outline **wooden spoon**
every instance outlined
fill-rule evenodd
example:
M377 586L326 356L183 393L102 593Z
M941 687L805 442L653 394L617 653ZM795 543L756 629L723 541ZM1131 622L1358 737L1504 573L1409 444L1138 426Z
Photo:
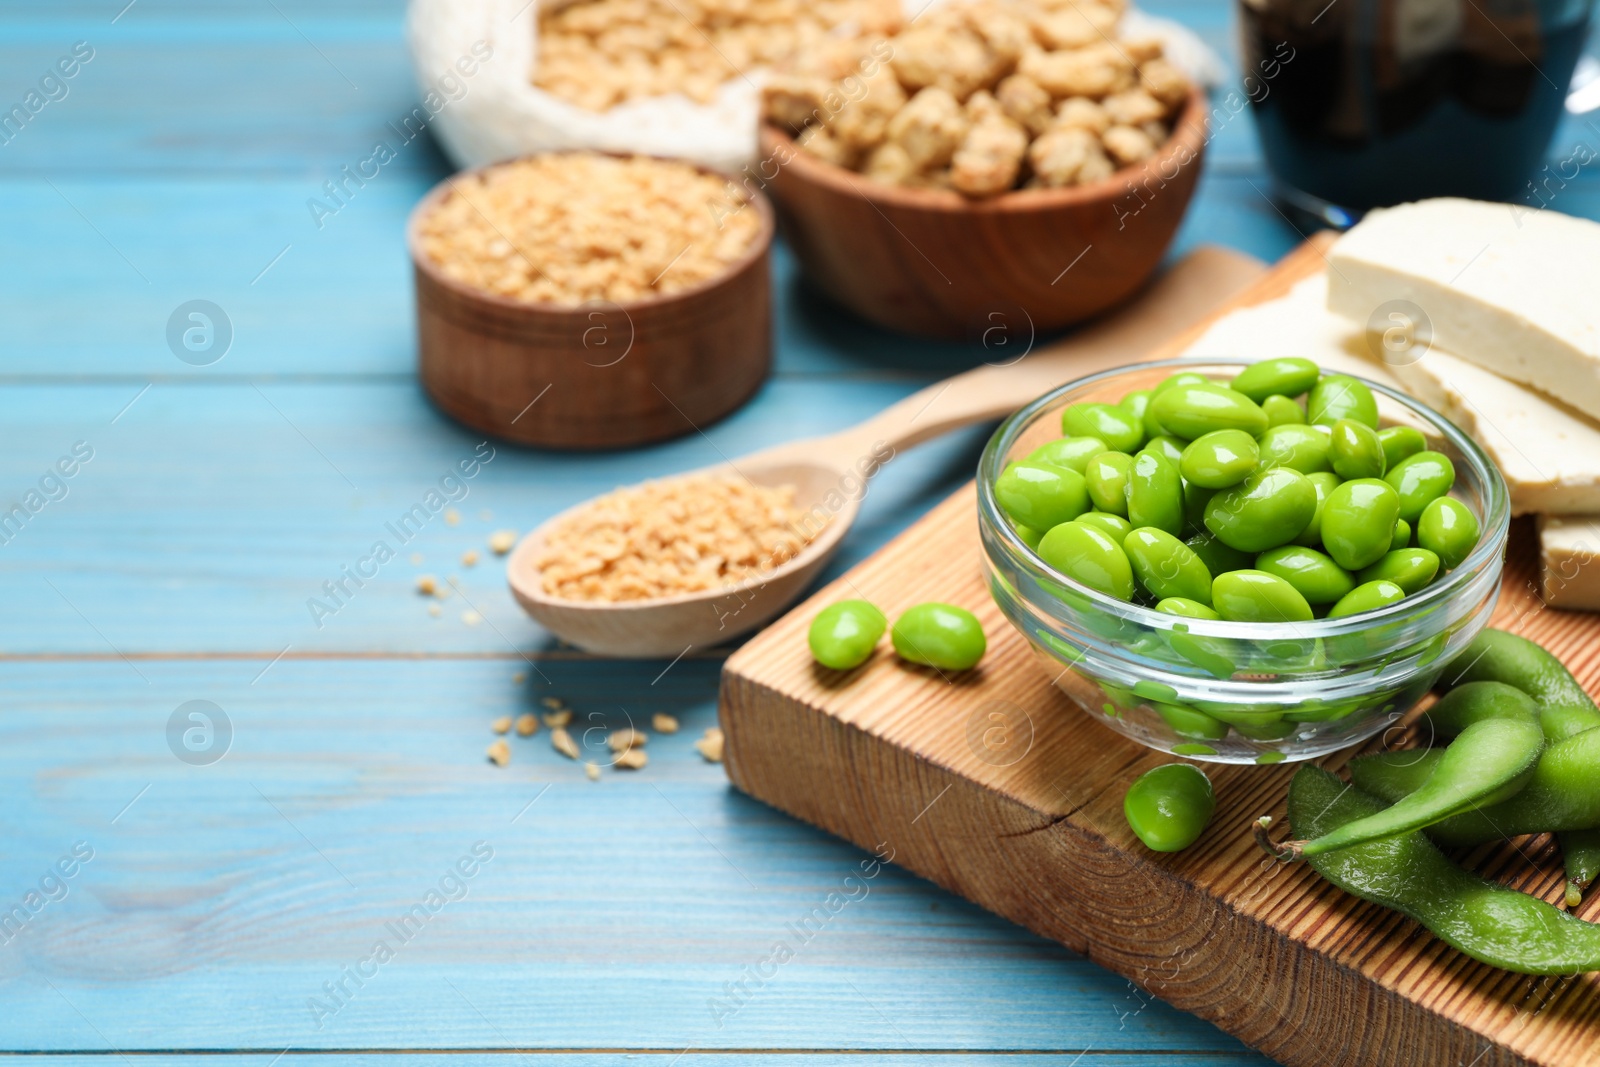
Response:
M593 653L626 657L678 656L692 648L716 646L761 626L802 593L840 544L856 517L868 478L896 453L957 428L1005 416L1065 381L1134 361L1252 281L1262 270L1260 262L1222 249L1204 248L1190 254L1117 313L1059 343L1003 365L987 364L916 392L863 423L828 436L787 443L690 473L732 475L762 486L796 486L796 502L824 527L797 556L759 578L719 590L645 600L594 602L561 599L545 593L536 564L549 530L588 502L558 514L524 536L508 560L508 580L516 600L541 625L570 644Z

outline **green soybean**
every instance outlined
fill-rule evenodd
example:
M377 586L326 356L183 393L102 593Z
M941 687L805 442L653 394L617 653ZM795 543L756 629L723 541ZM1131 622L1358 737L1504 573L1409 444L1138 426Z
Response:
M1317 491L1305 475L1288 468L1274 468L1255 471L1238 485L1218 491L1204 509L1204 526L1228 546L1243 552L1256 553L1288 543L1305 529L1317 511Z
M1098 511L1091 511L1078 516L1074 521L1097 527L1112 537L1120 545L1133 528L1126 518L1119 515Z
M1240 430L1257 437L1267 429L1266 415L1256 403L1247 397L1228 388L1209 383L1180 385L1156 393L1149 408L1166 433L1192 440L1218 430L1229 429Z
M1513 686L1493 681L1479 681L1460 686L1447 693L1428 709L1423 717L1437 737L1455 737L1475 722L1491 719L1513 719L1539 725L1539 707L1532 697Z
M1185 447L1185 442L1168 434L1162 434L1151 438L1142 446L1141 451L1155 451L1160 453L1173 463L1178 465Z
M1320 547L1322 543L1321 538L1321 518L1328 497L1341 482L1338 476L1330 471L1313 473L1307 476L1317 494L1317 503L1311 519L1298 536L1294 538L1293 543L1309 547Z
M1331 467L1331 440L1329 434L1310 425L1290 424L1270 428L1261 435L1259 446L1260 466L1264 468L1285 467L1307 474L1328 471Z
M848 670L858 666L869 658L887 626L886 616L869 601L853 599L837 602L823 609L814 619L808 631L808 643L814 659L822 666L837 670Z
M1285 396L1271 395L1260 401L1260 405L1267 416L1269 428L1281 425L1303 424L1306 420L1305 410L1299 402Z
M1160 600L1155 606L1155 611L1163 613L1191 619L1214 621L1220 620L1221 616L1206 604L1180 597L1170 597Z
M980 623L968 610L953 605L929 601L909 608L897 619L891 632L891 641L897 653L907 661L949 671L963 671L977 664L986 651L986 638Z
M1291 585L1313 606L1335 603L1355 588L1356 582L1350 573L1325 554L1312 548L1295 545L1286 545L1263 552L1256 559L1255 568L1280 577Z
M1174 763L1158 767L1140 776L1129 787L1124 799L1124 814L1130 829L1150 850L1175 853L1191 845L1205 829L1215 811L1215 797L1210 781L1204 773L1190 764Z
M1401 505L1399 517L1411 523L1416 523L1428 503L1446 495L1454 484L1455 471L1449 458L1438 452L1422 451L1401 461L1385 475L1385 479L1399 494Z
M1188 706L1155 702L1150 705L1177 736L1199 740L1220 740L1226 737L1229 731L1228 725L1206 714Z
M1392 549L1374 563L1360 570L1356 578L1362 583L1385 580L1395 583L1408 595L1417 593L1431 582L1439 571L1440 559L1433 551L1421 548Z
M1230 547L1207 532L1190 537L1185 543L1201 560L1213 576L1230 571L1253 568L1255 554L1240 551Z
M995 481L994 488L995 499L1003 511L1017 523L1037 529L1047 530L1061 523L1070 521L1091 508L1084 477L1073 469L1048 463L1025 460L1009 464Z
M1417 521L1417 538L1420 545L1436 554L1445 569L1453 569L1466 559L1478 542L1481 533L1478 521L1469 508L1458 500L1448 497L1440 497L1428 502Z
M1047 463L1057 466L1071 468L1082 475L1090 458L1111 449L1099 437L1087 436L1061 438L1048 442L1027 455L1026 461Z
M1055 570L1093 589L1122 600L1131 600L1135 590L1133 572L1128 557L1119 543L1098 527L1078 522L1068 522L1055 527L1046 533L1036 550L1039 557Z
M1230 387L1260 404L1270 396L1294 397L1309 392L1318 382L1321 372L1317 364L1308 359L1297 357L1282 357L1263 360L1249 365L1230 381Z
M1468 724L1438 759L1432 772L1420 787L1384 810L1350 821L1314 838L1290 841L1276 848L1280 858L1290 859L1312 856L1422 829L1468 810L1497 803L1516 795L1528 784L1545 744L1544 736L1535 722L1504 718L1487 718Z
M1086 489L1095 508L1104 512L1127 516L1127 485L1133 462L1133 455L1121 452L1106 452L1092 457L1087 463L1084 474Z
M1127 409L1105 403L1081 403L1071 405L1063 410L1061 418L1062 433L1067 436L1093 436L1105 442L1112 450L1131 453L1137 449L1145 438L1143 426Z
M1275 623L1310 621L1315 615L1302 594L1281 577L1259 570L1236 570L1216 576L1212 589L1212 606L1224 620L1246 622L1271 622Z
M1118 401L1118 406L1124 408L1131 415L1142 424L1144 414L1149 404L1152 394L1150 390L1137 390L1128 393Z
M1309 393L1307 408L1309 421L1314 424L1331 426L1341 418L1349 418L1376 429L1378 425L1378 410L1376 400L1370 389L1358 379L1345 375L1328 375L1321 378Z
M1164 392L1179 386L1201 384L1213 384L1206 376L1197 372L1179 372L1168 376L1155 386L1152 391L1152 400Z
M1039 542L1042 538L1043 532L1021 524L1015 524L1014 529L1021 540L1031 549L1036 549Z
M1377 478L1382 476L1387 468L1382 445L1375 430L1361 422L1343 417L1332 424L1328 457L1333 470L1343 479Z
M1177 465L1158 451L1142 451L1134 457L1127 484L1127 517L1134 527L1154 527L1175 535L1182 534L1184 523L1184 506L1182 480Z
M1339 600L1328 613L1327 618L1339 618L1380 609L1405 598L1405 591L1396 583L1385 580L1376 580L1359 585L1347 595Z
M1381 479L1365 478L1341 483L1330 493L1321 513L1320 536L1327 553L1346 570L1357 571L1375 562L1389 550L1396 519L1400 517L1401 500L1393 486Z
M1409 547L1411 538L1411 526L1403 519L1397 519L1393 535L1390 544L1391 551Z
M1181 452L1179 464L1181 474L1190 484L1209 489L1219 489L1238 484L1256 468L1260 457L1260 449L1255 439L1242 430L1222 430L1212 432L1194 440Z
M1475 960L1518 973L1564 975L1600 969L1600 926L1591 925L1532 896L1487 881L1456 866L1419 833L1399 835L1312 858L1309 864L1326 880L1360 898L1397 910L1423 925L1442 940ZM1383 810L1381 801L1348 786L1333 774L1309 765L1299 768L1289 790L1288 815L1294 834L1315 838Z
M1178 538L1161 529L1144 527L1132 530L1122 543L1134 573L1140 584L1157 599L1180 598L1210 605L1212 576L1200 558Z
M1380 442L1383 448L1387 468L1391 469L1403 460L1427 449L1427 440L1420 430L1407 426L1392 426L1377 431Z
M1482 680L1498 681L1515 687L1532 696L1540 705L1540 718L1547 737L1556 741L1600 726L1600 709L1557 657L1535 642L1499 629L1485 628L1478 633L1441 674L1441 688L1448 690L1455 686Z

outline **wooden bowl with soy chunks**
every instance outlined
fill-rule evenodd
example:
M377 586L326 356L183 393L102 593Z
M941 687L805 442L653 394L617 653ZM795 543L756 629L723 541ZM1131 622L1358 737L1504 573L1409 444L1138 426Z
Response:
M780 224L809 280L837 301L875 323L911 334L986 342L1002 331L1007 343L1085 320L1125 300L1153 274L1183 217L1198 179L1206 142L1206 97L1163 56L1160 43L1118 36L1119 3L1032 1L1001 6L977 0L950 0L891 37L862 41L798 60L795 69L773 77L765 87L759 182L776 203Z

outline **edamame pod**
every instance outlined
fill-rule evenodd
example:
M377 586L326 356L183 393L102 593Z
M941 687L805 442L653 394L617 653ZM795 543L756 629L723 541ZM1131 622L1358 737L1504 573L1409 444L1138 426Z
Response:
M1549 740L1557 741L1600 726L1600 711L1584 689L1556 657L1535 642L1499 629L1484 628L1441 674L1442 687L1447 690L1457 685L1483 680L1499 681L1522 690L1539 702L1541 724Z
M1543 734L1533 721L1489 717L1469 724L1443 752L1427 779L1413 792L1384 810L1342 824L1337 828L1309 839L1292 840L1275 847L1278 858L1291 861L1419 830L1467 810L1495 804L1514 796L1528 784L1545 744Z
M1222 489L1239 483L1255 469L1260 457L1259 447L1255 439L1242 430L1220 430L1195 439L1180 454L1179 465L1182 476L1190 483L1205 489Z
M1430 502L1446 495L1453 485L1455 476L1453 465L1447 456L1437 452L1425 451L1409 456L1387 472L1384 478L1396 491L1400 499L1400 517L1410 523L1417 523L1423 511Z
M1040 530L1048 530L1059 524L1070 521L1091 508L1084 477L1075 470L1049 463L1026 460L1009 464L994 483L994 496L1001 509L1016 523Z
M1378 478L1385 474L1386 464L1383 449L1376 430L1354 419L1342 418L1333 423L1328 455L1333 471L1345 479Z
M1184 504L1181 476L1176 465L1163 454L1155 451L1142 451L1134 457L1127 484L1127 517L1134 527L1155 527L1176 536L1182 533L1184 524Z
M1064 408L1061 418L1062 433L1067 436L1092 436L1104 441L1111 449L1130 453L1138 449L1146 437L1142 425L1127 409L1115 405L1100 403L1077 403Z
M1135 591L1132 567L1122 547L1101 529L1084 523L1068 522L1055 527L1046 533L1036 551L1045 563L1061 573L1105 594L1124 600L1131 600Z
M1378 423L1378 410L1375 397L1367 386L1356 378L1338 374L1323 376L1309 393L1307 407L1310 423L1330 426L1342 418L1351 418L1376 430Z
M1600 874L1600 829L1563 832L1557 836L1562 853L1567 881L1565 898L1569 908L1578 906L1582 902L1583 894Z
M1446 570L1453 569L1466 559L1478 542L1480 535L1480 527L1477 519L1464 503L1449 497L1441 497L1428 502L1417 521L1417 537L1419 545L1436 553Z
M1206 382L1174 386L1163 391L1159 390L1152 400L1149 409L1166 433L1193 440L1216 430L1237 429L1257 437L1267 429L1267 416L1256 403L1244 395L1222 386Z
M1480 681L1459 686L1443 696L1425 713L1424 718L1437 737L1454 737L1476 722L1494 718L1511 719L1538 724L1538 704L1529 695L1512 686L1492 681Z
M1090 457L1110 450L1107 444L1098 437L1089 436L1062 437L1046 443L1027 455L1026 462L1045 463L1072 469L1082 475Z
M1475 960L1518 973L1565 975L1600 969L1600 926L1587 923L1532 896L1491 883L1456 866L1422 836L1412 832L1314 857L1308 863L1325 879L1360 898L1397 910L1423 925L1442 940ZM1307 765L1298 770L1290 786L1288 810L1292 831L1301 837L1318 837L1382 810L1381 801L1350 787L1329 772Z
M1133 462L1132 455L1121 452L1105 452L1091 458L1086 465L1084 474L1086 489L1095 508L1101 511L1123 516L1127 514L1127 485Z
M1230 383L1230 387L1259 403L1274 395L1292 397L1308 393L1317 383L1321 373L1317 363L1301 357L1282 357L1258 361L1244 368Z
M1122 542L1136 578L1150 594L1160 599L1177 598L1209 605L1211 601L1212 576L1200 558L1180 540L1163 530L1149 527L1133 529Z
M1392 549L1374 563L1359 571L1356 579L1362 583L1384 580L1394 582L1408 595L1414 594L1427 586L1439 572L1440 559L1435 553L1424 548Z

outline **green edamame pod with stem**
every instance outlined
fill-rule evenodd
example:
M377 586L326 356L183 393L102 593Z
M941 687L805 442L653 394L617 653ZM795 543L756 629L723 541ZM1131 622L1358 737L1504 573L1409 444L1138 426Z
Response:
M1415 791L1381 811L1348 822L1315 838L1294 840L1274 847L1262 837L1263 845L1284 861L1313 856L1424 828L1469 809L1506 800L1524 788L1536 766L1545 743L1541 730L1531 721L1497 718L1477 721L1466 727L1436 762L1432 772Z
M1364 900L1384 905L1412 918L1447 943L1473 959L1516 973L1566 975L1600 970L1600 925L1587 923L1532 896L1488 882L1452 863L1420 834L1410 832L1311 858L1309 863L1324 879ZM1325 836L1348 824L1382 812L1381 802L1318 768L1303 765L1291 782L1288 809L1292 832L1307 839Z
M1426 712L1424 717L1438 737L1455 737L1475 722L1493 718L1512 719L1539 725L1538 703L1526 693L1505 683L1490 681L1478 681L1459 686L1446 694Z
M1568 907L1576 907L1582 902L1583 894L1600 874L1600 829L1563 832L1557 836L1562 853L1567 881L1565 899Z
M1578 682L1556 657L1534 642L1501 630L1484 628L1441 674L1442 688L1448 689L1463 683L1482 680L1498 681L1518 688L1539 702L1541 723L1548 738L1553 742L1600 726L1600 710Z

